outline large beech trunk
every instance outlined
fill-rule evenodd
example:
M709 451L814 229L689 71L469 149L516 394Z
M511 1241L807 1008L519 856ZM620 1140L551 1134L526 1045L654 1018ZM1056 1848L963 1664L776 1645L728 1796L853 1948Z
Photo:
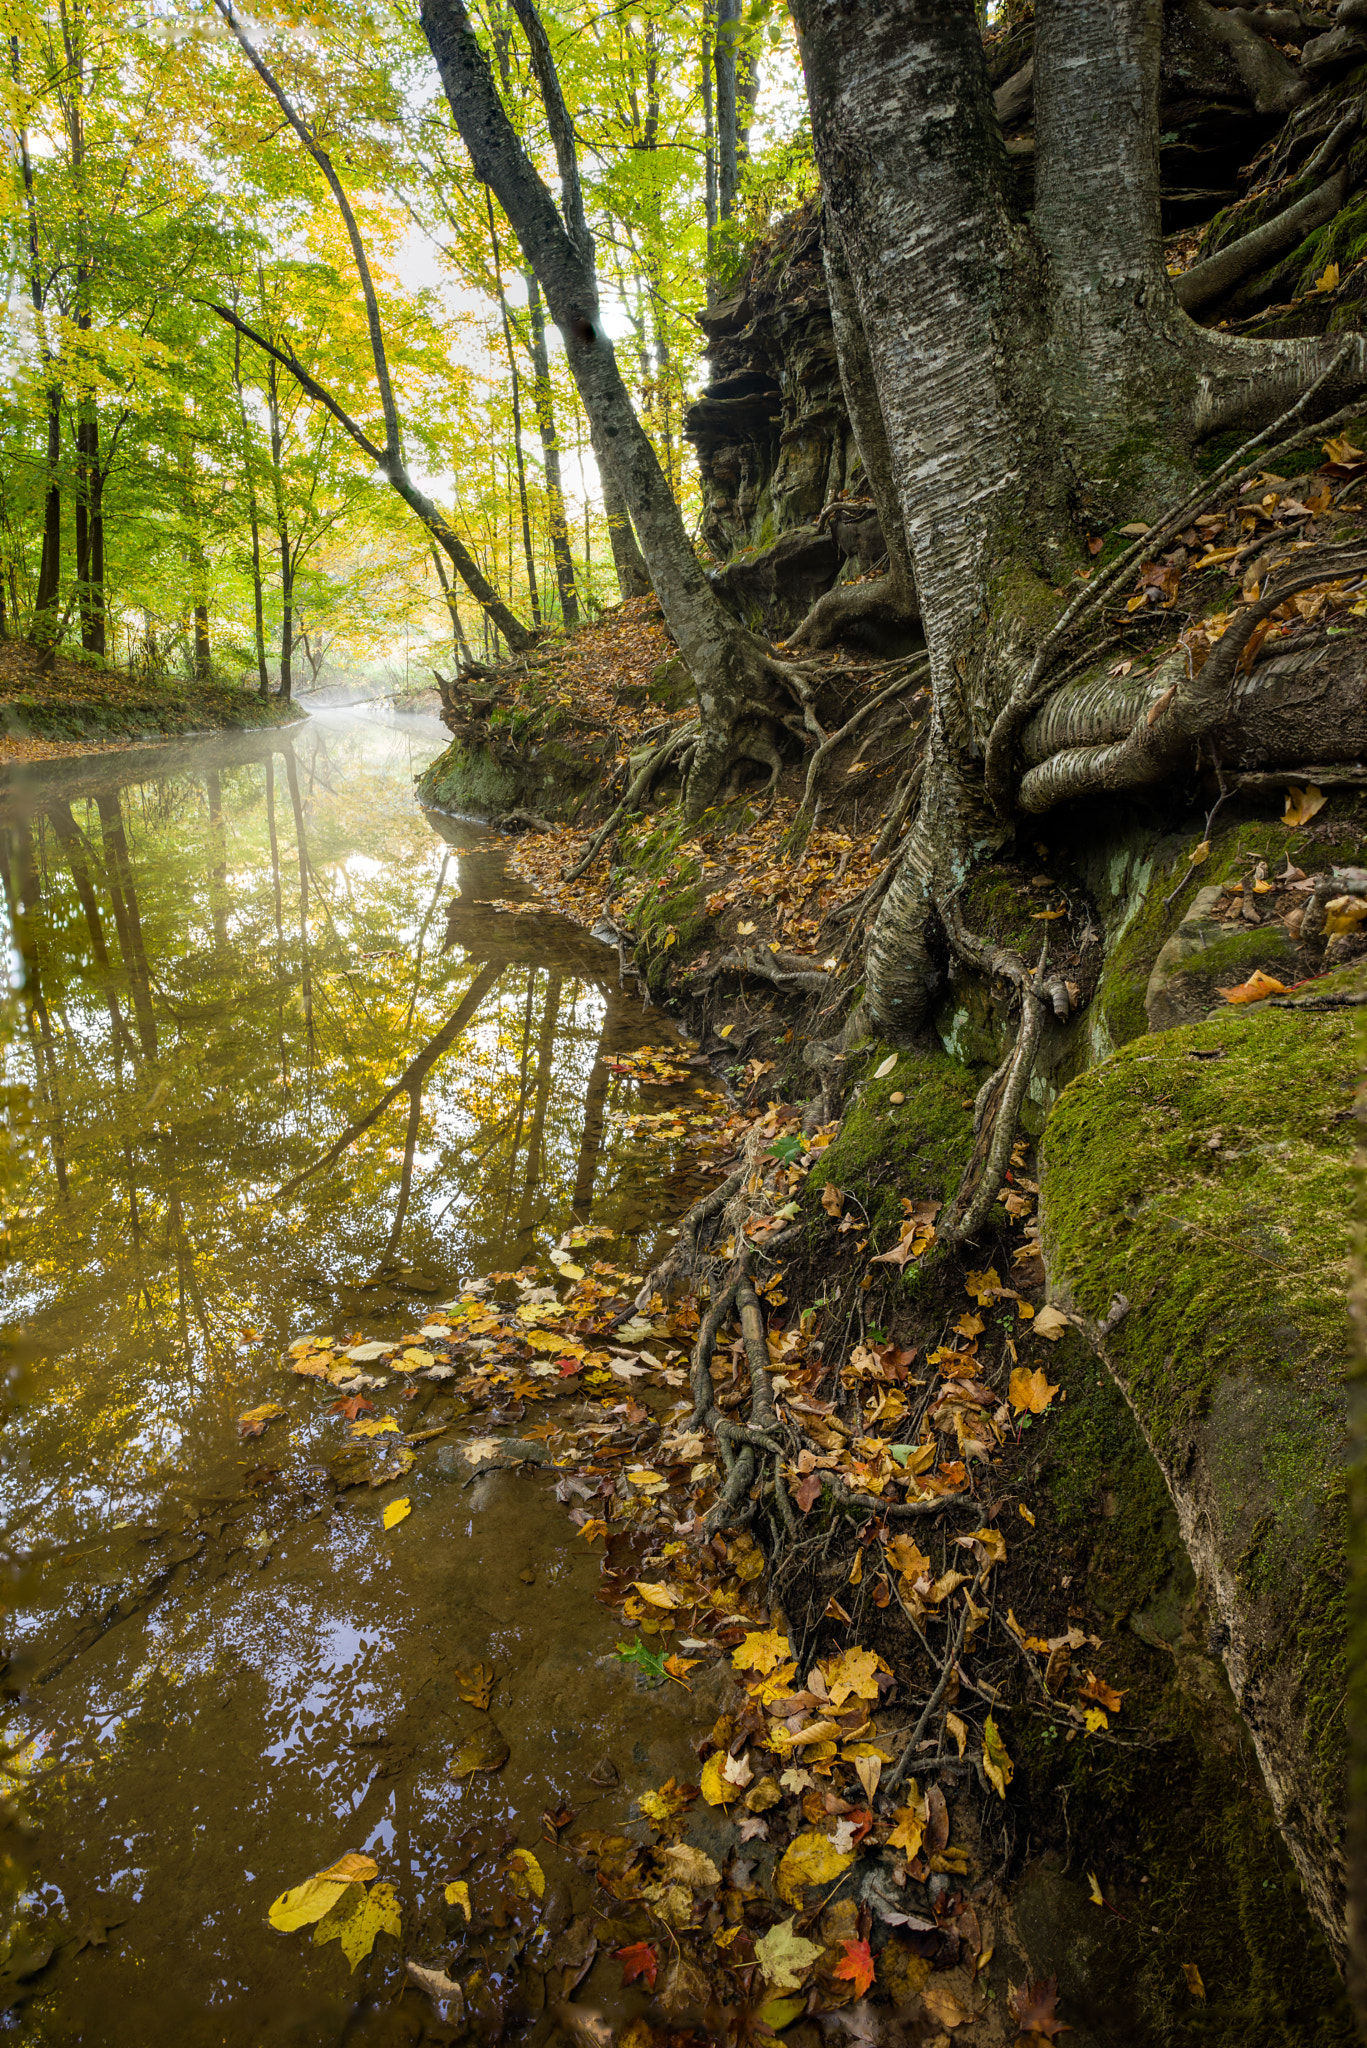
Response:
M1158 199L1157 114L1161 0L1040 0L1034 79L1037 161L1034 217L1028 225L1012 217L1003 145L974 14L918 0L853 11L830 0L794 0L824 198L831 297L838 327L862 326L864 349L840 335L841 365L853 406L870 395L856 365L867 354L886 448L865 464L895 494L932 661L933 707L921 808L869 943L867 994L876 1021L891 1035L908 1038L923 1022L941 979L944 942L937 915L975 859L1007 838L1021 807L1015 751L1006 801L983 780L989 745L1087 560L1080 544L1098 526L1157 516L1191 484L1196 440L1225 425L1273 418L1340 353L1326 398L1362 385L1367 363L1362 342L1240 342L1197 328L1176 302L1165 270ZM1029 809L1107 788L1159 781L1195 762L1201 735L1220 714L1194 689L1179 697L1183 744L1128 746L1122 764L1077 758L1057 777L1032 766ZM1059 746L1123 738L1146 711L1101 682ZM856 415L861 450L880 438Z

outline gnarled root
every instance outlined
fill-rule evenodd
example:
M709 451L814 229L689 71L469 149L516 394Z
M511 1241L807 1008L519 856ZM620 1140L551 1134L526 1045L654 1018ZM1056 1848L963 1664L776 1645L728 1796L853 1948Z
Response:
M889 641L904 640L920 621L920 609L914 589L907 590L901 578L890 572L871 581L839 583L820 597L787 639L787 648L821 652L841 642L852 642L870 652L879 652Z

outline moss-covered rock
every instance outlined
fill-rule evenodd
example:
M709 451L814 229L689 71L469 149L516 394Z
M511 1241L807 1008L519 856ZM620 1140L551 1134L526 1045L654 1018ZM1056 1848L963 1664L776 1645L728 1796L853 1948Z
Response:
M862 1206L868 1218L871 1239L880 1250L895 1242L904 1216L903 1199L948 1201L957 1187L971 1151L973 1098L977 1084L969 1068L940 1052L898 1053L894 1067L884 1076L877 1073L893 1049L873 1042L849 1054L851 1063L864 1067L867 1077L849 1101L837 1137L823 1158L822 1176L813 1176L805 1198L815 1206L822 1179L832 1181ZM914 1279L917 1269L909 1266L907 1276Z
M1046 1127L1041 1166L1044 1241L1053 1288L1099 1324L1120 1294L1130 1307L1104 1341L1104 1354L1169 1482L1187 1548L1210 1606L1227 1636L1224 1661L1317 1917L1343 1952L1342 1662L1345 1286L1351 1212L1351 1100L1357 1065L1353 1028L1341 1013L1246 1012L1135 1041L1065 1090Z

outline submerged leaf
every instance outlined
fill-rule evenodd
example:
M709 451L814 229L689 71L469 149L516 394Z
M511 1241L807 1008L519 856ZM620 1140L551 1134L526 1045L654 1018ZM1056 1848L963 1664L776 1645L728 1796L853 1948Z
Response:
M794 1934L794 1918L790 1918L772 1927L763 1938L755 1942L755 1954L769 1988L775 1992L796 1990L805 1973L820 1959L823 1953L821 1946Z
M352 1970L370 1953L378 1936L383 1932L399 1939L402 1927L397 1897L391 1884L378 1882L368 1892L359 1886L352 1888L353 1895L342 1899L315 1928L313 1939L315 1945L321 1945L335 1938L339 1940Z

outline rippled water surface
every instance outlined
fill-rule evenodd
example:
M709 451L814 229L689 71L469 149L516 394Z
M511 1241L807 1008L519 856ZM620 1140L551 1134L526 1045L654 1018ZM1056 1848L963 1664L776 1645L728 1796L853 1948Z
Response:
M597 1828L621 1821L635 1785L697 1770L688 1737L706 1710L674 1684L645 1691L613 1656L614 1618L593 1598L599 1567L568 1521L548 1471L483 1473L429 1443L401 1481L338 1488L330 1474L349 1425L280 1355L300 1335L415 1337L435 1307L473 1277L538 1264L572 1223L602 1224L604 1259L639 1275L700 1183L687 1142L646 1144L621 1130L621 1109L698 1106L688 1082L646 1101L602 1056L679 1040L620 980L616 953L554 915L487 907L526 898L483 828L418 812L411 780L440 742L339 714L295 730L51 763L9 786L0 814L16 991L6 1052L11 1221L6 1324L24 1375L6 1426L2 1506L11 1549L27 1560L10 1637L8 1728L31 1833L4 1900L24 1966L55 1946L6 2024L41 2042L315 2042L445 2038L400 1970L458 1924L442 1888L514 1842L539 1846L555 1925L574 1910L575 1873L543 1835L541 1815L568 1807ZM272 1932L265 1911L276 1894L350 1850L374 1854L404 1907L405 1938L350 1979L338 1950ZM496 1668L494 1713L511 1751L504 1770L457 1783L446 1773L453 1746L479 1722L456 1678L482 1659ZM489 1431L442 1382L411 1381L403 1428ZM482 1937L491 2012L526 1931L499 1932L497 1907ZM269 1401L283 1408L259 1439L239 1435L241 1415ZM382 1508L402 1494L412 1514L386 1535ZM623 1782L594 1785L605 1756Z

